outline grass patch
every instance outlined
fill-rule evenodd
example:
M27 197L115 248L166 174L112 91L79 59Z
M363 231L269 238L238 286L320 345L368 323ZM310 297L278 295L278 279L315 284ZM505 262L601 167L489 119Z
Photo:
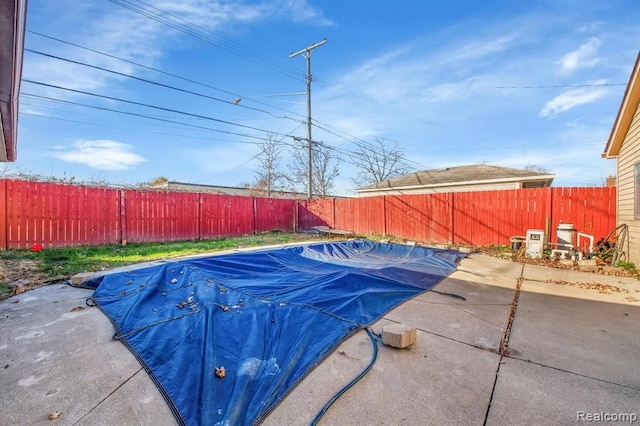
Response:
M13 287L9 286L5 284L0 284L0 299L5 298L9 296L13 293Z
M638 275L639 271L637 270L636 266L633 262L623 261L618 261L616 265L618 267L624 269L629 273L634 275Z
M311 234L298 234L278 232L270 232L262 234L240 237L195 241L184 241L160 243L130 243L126 245L90 246L55 248L45 249L39 252L34 252L27 250L12 250L0 251L0 261L5 260L14 262L25 261L37 261L38 269L47 280L64 279L81 272L101 271L134 263L241 248L308 241L321 240L322 236ZM0 276L0 293L6 290L4 285L12 280Z

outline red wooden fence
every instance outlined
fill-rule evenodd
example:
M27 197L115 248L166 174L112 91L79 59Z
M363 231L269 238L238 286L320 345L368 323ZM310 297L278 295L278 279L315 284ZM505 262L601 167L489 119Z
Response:
M254 198L212 194L146 191L101 188L28 181L0 179L0 249L14 248L19 249L30 248L34 245L45 247L112 244L124 241L133 242L152 242L205 239L227 236L237 236L273 230L295 231L295 219L296 205L294 200Z
M337 199L332 198L302 202L291 200L256 198L197 193L163 192L99 188L26 181L0 179L0 248L29 248L38 243L44 247L111 244L124 241L137 242L191 240L244 235L277 229L285 231L308 230L313 226L326 225L363 234L388 235L415 241L477 245L508 244L511 236L524 235L527 229L551 230L551 241L555 241L555 230L560 223L572 223L577 230L599 238L607 235L616 225L616 188L548 188Z
M572 223L578 231L592 235L597 239L604 237L616 226L616 188L547 188L393 196L384 196L348 199L328 199L305 202L299 206L299 226L302 231L321 224L362 234L389 235L416 241L477 245L508 244L511 236L524 236L528 229L538 229L550 232L550 241L556 241L555 230L560 223Z

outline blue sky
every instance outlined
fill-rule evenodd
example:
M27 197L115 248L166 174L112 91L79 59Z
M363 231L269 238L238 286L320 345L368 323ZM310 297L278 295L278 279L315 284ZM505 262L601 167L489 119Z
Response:
M305 58L288 55L325 38L329 41L312 53L312 100L313 138L344 154L334 194L352 195L354 168L347 160L357 144L383 139L400 144L412 170L481 163L520 168L538 165L557 175L553 186L601 186L608 175L615 174L615 161L600 159L640 45L640 7L636 0L602 1L364 1L266 0L262 1L162 0L29 0L19 123L18 161L9 167L18 172L126 184L149 181L160 175L176 181L233 186L256 179L258 142L272 132L286 147L294 142L291 136L306 137L306 97L292 94L305 92ZM178 24L187 34L129 9L142 7ZM111 73L43 55L42 53L119 72ZM199 96L144 82L140 78L203 95ZM47 86L42 83L113 98L100 97ZM289 160L285 153L280 163L284 169ZM163 71L159 72L114 57ZM131 102L165 108L148 108ZM94 50L83 49L53 38Z

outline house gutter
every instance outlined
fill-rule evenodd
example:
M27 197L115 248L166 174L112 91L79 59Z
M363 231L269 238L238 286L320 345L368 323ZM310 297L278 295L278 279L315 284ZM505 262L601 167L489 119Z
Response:
M24 45L24 38L26 26L27 0L0 0L0 162L15 161L17 157L17 146L18 112L20 85L22 73Z
M640 69L640 52L639 52L627 86L611 132L604 151L601 155L602 158L609 159L617 157L625 137L631 125L637 107L640 102L640 85L638 81Z

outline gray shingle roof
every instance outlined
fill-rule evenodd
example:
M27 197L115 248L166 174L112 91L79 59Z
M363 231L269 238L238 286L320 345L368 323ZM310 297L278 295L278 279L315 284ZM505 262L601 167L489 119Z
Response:
M415 186L430 186L448 184L454 184L462 182L499 180L511 179L515 181L522 180L529 180L538 177L542 180L549 179L553 179L554 175L550 173L502 167L483 164L471 165L419 171L411 173L389 180L359 188L356 190L363 190L393 188L401 188Z

